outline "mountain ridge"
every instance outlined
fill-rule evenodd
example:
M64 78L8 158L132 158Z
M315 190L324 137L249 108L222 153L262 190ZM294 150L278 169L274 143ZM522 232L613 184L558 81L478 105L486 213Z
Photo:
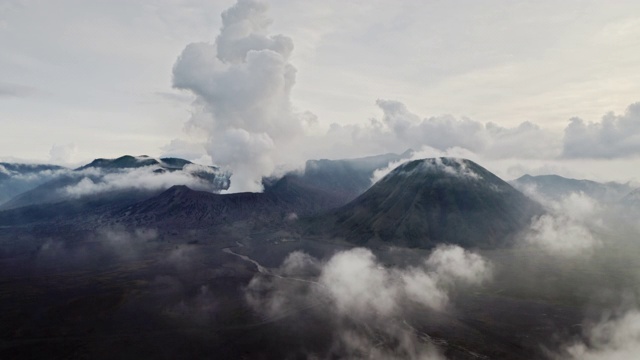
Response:
M531 190L551 199L568 196L572 193L583 193L597 200L607 202L618 202L635 188L629 183L608 182L604 183L583 179L576 179L568 178L553 174L532 176L532 175L526 174L518 178L509 182L513 186L522 191L527 192Z
M209 187L211 191L220 191L229 188L229 173L222 171L217 167L199 165L183 159L175 158L165 158L157 159L146 156L137 156L126 155L112 159L99 158L85 165L63 173L48 181L14 196L0 205L0 210L5 210L39 204L52 204L68 200L75 200L79 198L96 198L117 195L122 192L128 192L140 201L152 194L156 194L167 188L162 188L162 185L156 185L157 189L141 189L139 196L134 192L138 185L134 176L126 179L130 184L122 179L132 171L137 171L142 175L152 176L175 173L183 174L183 179L172 178L167 180L175 182L193 180ZM91 193L91 188L95 188L99 191ZM76 193L72 191L77 187L80 191Z

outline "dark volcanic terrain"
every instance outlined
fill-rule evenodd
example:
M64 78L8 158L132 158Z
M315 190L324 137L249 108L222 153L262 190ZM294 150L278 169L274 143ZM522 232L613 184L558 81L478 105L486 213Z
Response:
M442 158L411 161L401 165L371 186L373 172L409 155L387 155L360 159L307 161L305 173L291 173L276 179L265 179L263 193L219 194L223 174L216 168L204 175L192 175L216 185L209 192L179 184L156 189L118 188L78 197L37 199L39 193L59 190L86 180L107 184L113 174L126 176L131 170L157 177L186 170L184 160L127 157L111 160L99 159L64 176L36 186L15 198L0 214L0 359L139 359L143 358L316 359L362 358L465 359L552 359L568 341L580 340L584 335L581 326L586 312L608 307L615 299L605 296L596 300L589 294L603 290L615 295L639 280L626 259L640 254L635 247L612 246L605 257L568 261L546 256L540 249L519 243L534 221L548 215L546 209L479 165L464 159ZM27 198L24 206L13 206Z

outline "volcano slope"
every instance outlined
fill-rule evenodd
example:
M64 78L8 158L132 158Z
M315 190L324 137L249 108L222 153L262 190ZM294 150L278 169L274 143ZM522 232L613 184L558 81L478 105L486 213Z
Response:
M356 199L336 211L311 221L309 232L313 234L329 233L333 238L340 238L359 245L389 245L430 248L440 243L456 244L466 247L489 248L507 245L515 235L527 226L533 217L543 213L542 207L484 168L470 160L453 158L431 158L408 162L396 168Z

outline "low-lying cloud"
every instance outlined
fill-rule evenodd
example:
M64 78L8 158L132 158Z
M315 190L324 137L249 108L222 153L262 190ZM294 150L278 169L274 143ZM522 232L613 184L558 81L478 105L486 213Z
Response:
M12 163L5 166L0 163L0 205L20 194L46 182L70 173L71 169L32 164L18 164Z
M565 179L552 175L535 179L527 178L513 182L513 185L531 199L541 204L546 209L546 213L531 220L531 227L522 237L522 243L528 246L536 247L551 254L578 257L591 254L608 243L632 236L636 221L631 219L634 204L624 202L625 195L634 187L631 183L624 184L614 183L599 183L583 180Z
M527 245L537 247L553 255L571 257L590 254L598 247L603 245L599 234L604 230L603 211L596 201L583 193L572 193L560 199L548 199L536 193L534 188L527 192L529 196L543 204L547 209L547 213L533 219L530 228L524 236L524 240Z
M507 266L507 259L497 266L503 267L499 276L504 277L514 276L515 280L506 281L507 288L523 289L516 281L523 281L526 285L526 296L532 298L538 297L555 304L567 301L583 313L581 333L566 341L566 329L554 329L556 337L565 338L564 342L555 350L549 352L549 357L555 359L579 359L592 360L635 359L640 352L640 313L637 299L639 274L636 267L638 248L638 231L636 218L628 219L628 208L620 204L597 201L581 192L575 192L560 198L545 197L534 188L527 188L524 193L546 206L547 214L533 219L530 227L522 236L520 246L513 249L516 254L522 250L527 257Z
M54 268L62 270L78 268L89 268L109 262L128 261L137 259L146 255L147 251L155 246L154 242L158 239L158 232L151 228L141 228L130 230L118 227L99 228L80 243L61 238L54 238L46 239L39 247L35 255L36 268L50 269Z
M326 261L321 261L301 252L294 252L287 257L281 267L269 275L265 274L255 275L245 290L246 300L252 308L270 318L279 318L300 311L311 311L316 308L332 319L334 338L333 355L345 357L357 356L374 359L400 358L421 359L437 359L442 358L430 343L423 341L405 319L408 315L408 308L417 307L434 311L446 311L450 305L449 291L462 286L477 286L492 278L492 265L481 256L458 247L445 245L437 248L418 265L404 268L385 266L369 249L359 248L339 252ZM377 337L385 338L385 346L374 345Z
M637 310L631 310L616 317L611 314L607 317L596 323L587 325L584 332L585 340L576 342L566 346L563 350L563 354L557 356L557 359L584 360L627 360L636 359L640 353L640 312Z
M81 179L76 183L64 187L62 192L75 198L115 191L136 189L141 190L152 191L163 190L175 185L185 185L195 190L199 190L215 192L220 190L219 184L213 184L211 180L200 177L198 174L207 174L213 176L225 176L212 168L195 164L187 164L180 170L172 171L164 170L157 166L147 166L143 167L112 170L105 170L97 168L89 168L75 172L70 176Z

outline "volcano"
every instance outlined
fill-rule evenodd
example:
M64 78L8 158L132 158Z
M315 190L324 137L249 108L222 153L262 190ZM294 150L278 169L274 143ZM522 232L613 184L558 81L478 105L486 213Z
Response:
M429 248L441 243L456 244L467 247L491 248L507 244L511 238L529 224L532 218L543 213L543 207L525 196L506 182L479 165L469 160L453 158L430 158L408 162L396 168L356 199L335 211L316 220L311 227L312 232L323 231L318 229L328 229L331 235L359 245L370 245L378 243L402 246Z

